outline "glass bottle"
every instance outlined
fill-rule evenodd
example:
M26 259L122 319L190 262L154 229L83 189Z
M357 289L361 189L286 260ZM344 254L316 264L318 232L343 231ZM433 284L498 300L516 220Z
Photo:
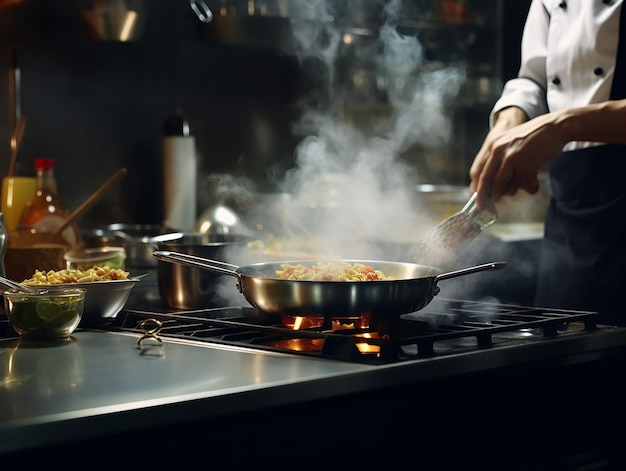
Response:
M67 218L67 212L63 204L57 194L57 185L54 170L54 159L50 158L35 158L34 165L36 176L36 191L34 196L26 204L22 212L19 223L19 228L24 229L35 229L36 233L46 234L50 233Z

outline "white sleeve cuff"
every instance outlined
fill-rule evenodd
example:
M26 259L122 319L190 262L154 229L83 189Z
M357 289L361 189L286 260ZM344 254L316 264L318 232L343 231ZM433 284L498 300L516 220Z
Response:
M507 107L514 106L522 109L530 119L548 112L548 108L545 98L545 90L535 82L526 78L516 78L508 81L505 85L501 96L494 105L489 117L489 121L490 129L493 125L494 114Z

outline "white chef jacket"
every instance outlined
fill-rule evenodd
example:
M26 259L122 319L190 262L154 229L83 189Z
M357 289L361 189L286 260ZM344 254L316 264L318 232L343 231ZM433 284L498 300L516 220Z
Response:
M495 104L490 116L490 124L493 124L493 117L496 112L508 106L518 106L531 118L552 111L606 101L610 95L615 68L618 43L622 0L532 0L523 33L521 49L521 66L517 77L506 83L501 96ZM599 143L570 142L564 150L588 147Z

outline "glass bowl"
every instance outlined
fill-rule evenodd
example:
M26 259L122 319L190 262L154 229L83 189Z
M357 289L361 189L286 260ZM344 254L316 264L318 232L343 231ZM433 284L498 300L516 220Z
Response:
M74 249L65 253L64 257L67 269L74 269L87 270L96 265L101 266L108 266L113 269L125 269L125 265L126 253L124 247L116 247L102 246L104 247Z
M4 305L6 314L14 330L20 335L26 337L52 338L69 337L77 327L83 314L86 289L71 287L59 288L55 287L32 293L15 290L4 291Z

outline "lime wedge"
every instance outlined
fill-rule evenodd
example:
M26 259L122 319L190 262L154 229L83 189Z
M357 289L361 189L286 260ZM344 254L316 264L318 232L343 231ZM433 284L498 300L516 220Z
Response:
M46 300L42 300L37 302L36 307L36 312L39 318L45 321L51 320L57 316L62 311L62 307L60 304L50 301Z
M77 314L76 310L71 309L62 311L53 317L47 320L47 327L51 329L63 328L72 323L77 319L78 314Z

